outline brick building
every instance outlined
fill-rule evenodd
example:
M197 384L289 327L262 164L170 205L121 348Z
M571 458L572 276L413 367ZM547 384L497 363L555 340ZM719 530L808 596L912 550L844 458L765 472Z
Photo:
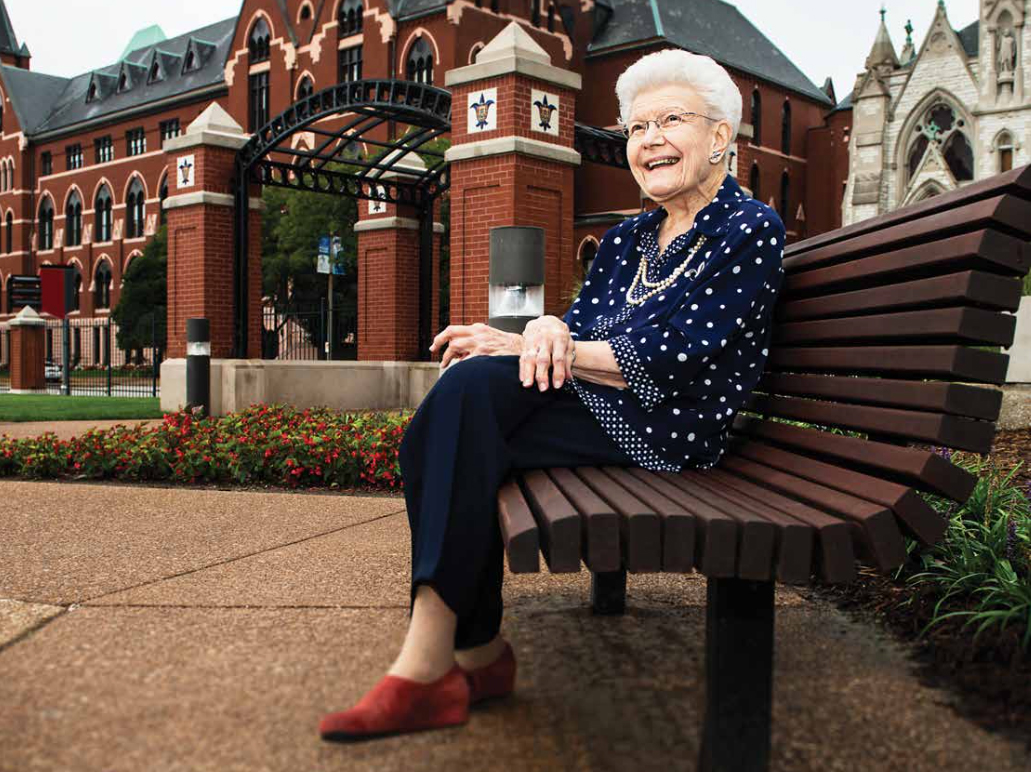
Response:
M119 60L106 67L65 79L31 71L28 47L19 43L0 0L0 323L11 318L7 280L13 275L35 275L43 264L69 264L78 271L78 316L104 316L117 304L123 274L165 217L161 204L169 192L163 142L180 134L210 103L217 103L246 131L252 131L300 97L342 81L363 78L404 78L444 86L444 72L472 63L478 51L515 19L548 54L553 64L580 74L584 85L577 99L577 122L596 126L615 127L618 109L614 89L616 75L644 53L672 46L710 55L726 66L744 95L742 130L728 164L740 183L780 209L792 240L839 226L850 112L832 112L835 97L828 81L823 89L815 86L733 6L714 0L662 4L647 0L581 0L555 4L546 0L246 0L239 15L170 39L148 28ZM623 217L639 211L644 203L626 171L585 163L573 175L574 233L563 254L568 273L557 282L566 286L592 256L599 235ZM299 149L311 148L315 139L302 131L291 139ZM824 170L842 166L842 174L828 175Z

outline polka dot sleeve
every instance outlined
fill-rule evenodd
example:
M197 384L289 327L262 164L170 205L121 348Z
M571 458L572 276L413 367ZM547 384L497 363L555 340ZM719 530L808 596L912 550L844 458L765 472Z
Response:
M742 373L742 381L755 382L750 376L761 371L768 353L766 346L775 299L782 280L781 260L785 238L784 229L779 219L750 209L742 212L743 218L732 218L733 225L726 234L704 244L701 251L707 252L706 267L668 314L651 325L612 337L609 341L623 377L645 410L650 411L678 394L680 390L717 366L711 362L733 345L736 362L733 372Z

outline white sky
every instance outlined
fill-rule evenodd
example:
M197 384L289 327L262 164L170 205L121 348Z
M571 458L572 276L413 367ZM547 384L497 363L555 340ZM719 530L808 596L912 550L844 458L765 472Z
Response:
M18 40L27 44L32 55L32 70L68 77L115 62L136 31L156 23L169 38L238 14L242 0L5 0ZM839 100L852 88L856 73L861 70L877 30L881 0L732 0L734 4L819 88L828 74L832 77ZM913 21L915 45L920 46L935 14L936 0L886 0L886 20L893 43L899 52L905 39L904 26L908 18ZM978 18L979 0L946 0L951 25L959 30ZM47 8L60 7L60 12L45 12Z

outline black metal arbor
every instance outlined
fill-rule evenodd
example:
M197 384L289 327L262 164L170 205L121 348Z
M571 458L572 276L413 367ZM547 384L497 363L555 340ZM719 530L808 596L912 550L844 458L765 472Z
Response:
M434 200L449 188L448 168L442 154L419 149L451 129L451 92L425 84L400 80L368 79L334 85L298 101L260 128L236 155L234 181L234 319L233 358L246 358L248 292L247 277L249 188L252 183L415 206L419 213L420 228L419 281L419 329L420 351L428 350L431 338L432 244L432 212ZM417 151L434 159L424 172L398 167L399 174L384 178L407 153ZM405 136L387 142L371 138L374 132L387 122L410 126ZM320 140L313 149L290 148L290 137L300 131L310 132ZM368 159L353 157L348 151L360 142L383 151ZM336 128L328 129L317 124L322 118L351 113ZM351 173L330 165L335 162L360 169Z
M449 169L442 154L419 150L427 143L451 130L451 92L414 81L370 79L334 85L296 102L258 130L236 156L234 178L235 202L233 303L235 320L232 357L246 358L248 292L247 279L249 186L254 183L415 206L419 212L420 232L419 271L419 350L426 353L431 339L432 243L432 210L434 200L449 188ZM624 137L620 133L577 123L575 127L575 147L588 161L627 169ZM437 159L423 173L405 169L402 174L383 179L409 151ZM403 137L386 142L370 137L377 128L388 122L405 124L411 128ZM302 130L322 138L318 146L310 150L289 147L290 136ZM383 150L371 159L353 158L347 148L360 142ZM315 125L323 118L343 114L352 114L333 130ZM360 168L355 174L329 166L333 161Z

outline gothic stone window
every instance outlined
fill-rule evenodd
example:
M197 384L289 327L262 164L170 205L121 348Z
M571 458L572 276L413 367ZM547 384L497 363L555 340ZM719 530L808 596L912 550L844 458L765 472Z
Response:
M125 238L131 239L143 236L145 211L145 194L139 178L134 178L130 186L126 201L126 231Z
M314 90L313 82L310 77L305 76L302 80L298 88L297 97L298 101L305 99L311 96Z
M39 237L38 242L38 250L43 251L53 249L53 235L54 209L52 200L48 197L42 201L39 209L38 228Z
M408 80L433 85L433 57L431 48L425 39L421 36L413 44L409 52L406 69L406 76Z
M81 244L82 222L82 202L77 192L73 192L69 198L66 207L66 246L78 246Z
M971 144L964 131L965 122L950 105L944 102L937 102L924 112L914 130L907 156L908 181L916 174L928 146L932 142L937 144L955 180L960 181L968 181L973 179L973 152Z
M264 18L259 18L252 29L248 42L249 56L249 63L253 64L264 61L269 60L269 52L270 30Z
M95 210L95 227L94 242L107 242L111 240L112 209L112 196L108 187L105 185L101 187L96 196L94 208Z
M343 38L362 32L363 16L363 6L361 0L343 0L338 11L338 37Z
M106 260L102 260L96 268L94 280L95 284L94 289L94 309L110 308L110 287L112 275L110 267Z
M998 163L998 171L1002 173L1013 169L1013 138L1009 131L1004 131L998 137L996 143L996 152Z

